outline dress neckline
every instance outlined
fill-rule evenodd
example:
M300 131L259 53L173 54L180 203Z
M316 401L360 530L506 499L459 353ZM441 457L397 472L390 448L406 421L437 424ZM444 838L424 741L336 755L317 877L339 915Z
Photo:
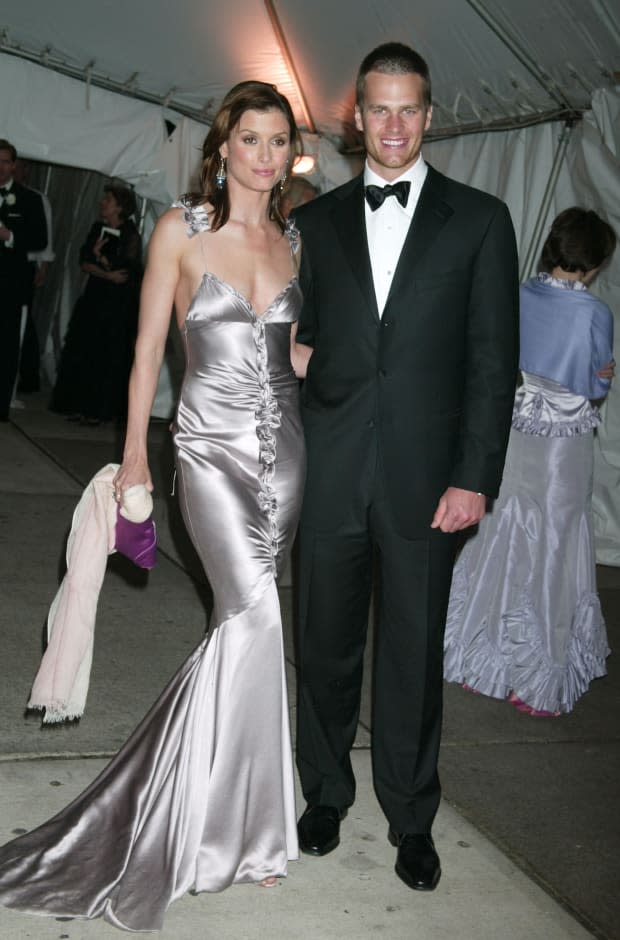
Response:
M283 298L286 294L297 281L297 276L293 275L289 281L274 297L261 313L257 312L252 304L245 295L231 284L223 279L213 272L207 270L202 277L201 285L207 279L213 280L226 289L241 302L256 320L263 320L269 313Z

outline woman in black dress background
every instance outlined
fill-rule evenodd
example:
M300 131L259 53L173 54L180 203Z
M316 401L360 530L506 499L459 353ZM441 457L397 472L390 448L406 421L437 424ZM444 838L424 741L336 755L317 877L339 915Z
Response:
M106 186L100 204L100 217L93 225L80 252L80 267L89 276L83 293L78 300L68 327L50 409L94 425L104 421L124 418L126 414L128 380L133 356L142 269L142 248L140 236L132 217L136 210L135 194L127 187L111 184Z

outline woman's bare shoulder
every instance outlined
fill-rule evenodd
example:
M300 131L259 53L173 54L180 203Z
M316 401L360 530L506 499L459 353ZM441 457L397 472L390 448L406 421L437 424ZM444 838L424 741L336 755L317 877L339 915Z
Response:
M175 245L182 249L183 245L187 242L187 224L185 218L185 210L181 207L173 206L165 211L158 219L154 227L150 240L150 246L165 245L169 247Z

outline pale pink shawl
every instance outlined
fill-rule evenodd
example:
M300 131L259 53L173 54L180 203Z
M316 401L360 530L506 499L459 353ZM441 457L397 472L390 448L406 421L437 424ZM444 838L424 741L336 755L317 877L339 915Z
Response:
M48 644L33 684L28 708L45 710L44 723L52 723L77 718L83 714L89 685L93 651L95 622L99 594L105 573L108 555L115 551L116 505L112 481L118 469L118 464L107 464L88 484L74 512L66 553L67 571L50 608L47 624Z

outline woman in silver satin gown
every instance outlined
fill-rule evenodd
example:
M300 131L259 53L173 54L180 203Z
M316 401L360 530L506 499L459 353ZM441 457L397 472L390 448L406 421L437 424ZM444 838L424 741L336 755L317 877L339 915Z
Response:
M124 459L114 483L117 499L125 488L140 482L152 488L146 453L147 429L173 303L185 342L186 370L175 423L175 448L181 507L188 531L202 560L215 597L210 632L182 666L124 747L95 781L58 816L0 849L0 904L32 913L106 919L117 927L134 930L160 929L167 905L187 891L219 891L236 883L253 882L269 886L286 873L288 860L297 857L296 819L281 624L276 577L296 530L305 472L304 444L298 411L298 381L311 351L294 343L295 324L301 300L296 274L297 233L279 212L280 189L300 141L288 101L270 84L244 81L227 94L204 144L203 196L186 198L161 217L152 236L141 301L140 326L130 387L130 407Z
M498 498L460 554L454 569L445 636L444 676L449 681L459 682L472 691L510 701L518 710L541 718L569 712L593 679L605 675L609 649L596 583L592 511L593 433L601 421L596 401L604 397L614 373L612 314L608 307L586 288L615 248L616 234L596 213L576 207L563 211L554 222L541 254L544 270L521 287L521 341L520 364L524 381L517 391L502 484Z

